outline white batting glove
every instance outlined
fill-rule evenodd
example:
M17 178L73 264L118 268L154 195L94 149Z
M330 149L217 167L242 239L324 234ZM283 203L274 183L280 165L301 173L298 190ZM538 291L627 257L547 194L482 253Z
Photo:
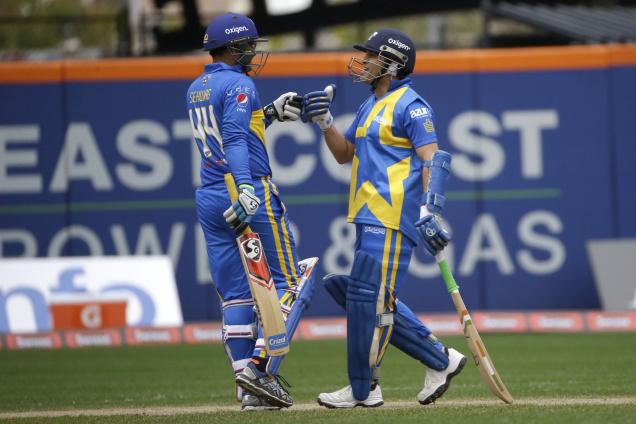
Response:
M303 97L296 94L296 92L287 92L280 96L264 108L264 112L266 117L271 124L274 120L283 121L295 121L299 119L301 114L303 103Z

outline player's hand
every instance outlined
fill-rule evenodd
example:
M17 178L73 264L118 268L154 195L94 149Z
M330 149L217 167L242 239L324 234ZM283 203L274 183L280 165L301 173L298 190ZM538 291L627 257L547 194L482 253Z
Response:
M333 117L329 109L336 95L336 84L330 84L322 91L316 91L308 93L304 96L304 109L302 117L304 122L311 121L317 124L323 132L333 125Z
M239 187L239 195L237 200L224 213L224 217L229 226L237 233L241 233L249 224L261 203L260 199L254 194L254 189L251 185L245 184L241 184Z
M422 237L424 247L429 254L435 256L443 250L448 244L452 238L449 232L443 228L439 219L434 214L427 214L418 220L415 225Z
M265 106L264 111L266 117L271 124L274 120L283 121L295 121L299 119L302 112L303 102L303 96L298 95L296 92L287 92L280 96L269 105Z

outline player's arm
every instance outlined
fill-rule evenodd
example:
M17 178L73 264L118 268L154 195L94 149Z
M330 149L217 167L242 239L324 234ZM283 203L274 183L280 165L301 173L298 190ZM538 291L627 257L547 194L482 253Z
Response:
M431 160L434 153L438 150L438 146L436 142L431 142L431 143L423 145L417 148L416 149L416 153L419 158L425 163ZM423 185L422 185L425 195L428 191L429 175L429 167L422 167L422 177Z
M446 152L439 151L438 148L432 112L429 107L420 101L416 101L408 106L403 116L403 123L406 134L412 141L416 154L422 161L422 186L424 190L420 210L420 219L414 224L422 236L423 244L428 253L434 256L442 251L451 239L450 235L441 225L440 217L445 201L444 190L445 182L448 177L450 169L450 155Z
M333 126L333 117L330 111L330 107L336 95L336 88L335 84L330 84L322 91L310 92L304 96L304 102L303 121L310 121L318 125L324 135L327 146L338 163L343 164L352 161L354 154L354 145Z
M353 160L354 152L354 145L341 134L336 127L332 125L328 129L322 131L327 145L332 154L338 163L342 164L350 162Z
M231 228L238 233L242 232L248 225L260 205L260 200L255 194L250 167L249 152L247 143L251 117L251 102L255 100L253 95L254 91L242 92L239 85L239 91L232 90L235 94L225 96L223 108L223 127L221 133L225 158L238 190L238 198L224 213L225 220Z

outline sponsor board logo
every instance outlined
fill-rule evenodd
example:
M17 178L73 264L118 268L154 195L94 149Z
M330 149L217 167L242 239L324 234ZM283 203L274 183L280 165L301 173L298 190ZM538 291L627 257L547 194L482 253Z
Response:
M529 321L532 331L540 332L551 331L564 331L571 332L582 331L584 328L582 314L578 313L550 313L546 314L540 313L529 313Z
M130 345L149 344L175 344L180 342L181 338L179 334L179 330L175 328L155 329L146 328L144 329L126 329L126 340Z
M220 324L191 324L185 326L183 331L184 337L186 343L200 343L217 342L222 340L222 328Z
M20 349L43 348L62 348L62 342L59 334L53 333L49 334L19 335L7 335L7 346L11 349Z
M461 324L457 319L457 315L453 314L437 314L433 315L417 315L420 319L427 323L427 327L434 333L437 333L441 335L462 334L464 327L465 320L462 318Z
M118 346L122 344L121 338L118 331L94 332L72 332L65 332L65 338L67 346L74 348L78 347L93 346Z
M636 312L589 312L586 317L589 330L594 331L627 331L636 330Z
M225 33L229 35L230 34L236 33L237 34L245 31L249 31L249 29L245 26L242 26L238 27L233 27L225 29Z
M271 336L268 340L268 347L271 349L276 349L286 347L288 344L288 339L286 334L284 333L283 333Z
M395 45L398 49L402 49L408 51L410 51L411 48L410 47L399 40L393 39L394 38L389 38L388 41L388 43Z
M0 319L0 333L47 333L63 321L61 316L53 315L59 309L72 310L69 318L74 324L66 328L86 328L131 326L160 327L180 326L183 322L171 260L166 256L141 257L96 257L3 259L0 263L0 316L8 316L7 320ZM122 318L119 313L111 314L109 305L121 307L124 311ZM29 305L18 308L11 306L18 300Z
M482 331L488 331L495 332L499 331L512 332L522 332L527 331L527 327L526 316L521 313L474 313L475 325Z

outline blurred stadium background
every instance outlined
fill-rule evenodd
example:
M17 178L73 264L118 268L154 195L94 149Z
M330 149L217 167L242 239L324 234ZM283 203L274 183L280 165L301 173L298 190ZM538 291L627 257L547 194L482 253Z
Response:
M0 357L8 350L131 344L219 343L221 309L209 275L202 235L196 221L193 192L198 182L198 157L185 111L184 92L210 58L199 49L205 25L216 15L230 11L251 15L273 54L256 84L265 103L284 91L309 92L336 82L339 94L333 112L340 129L348 126L368 88L352 85L345 71L354 43L364 40L374 28L391 25L408 33L419 48L414 84L436 111L440 147L451 152L454 159L446 217L455 236L448 255L478 327L483 333L570 332L636 332L636 178L633 116L636 105L636 1L567 1L245 0L0 0ZM298 123L271 126L266 136L274 174L291 217L301 257L320 256L317 279L329 273L349 271L354 233L345 221L349 171L331 159L316 128ZM417 251L401 295L440 334L462 334L434 262ZM299 331L301 340L343 338L346 330L341 312L320 286Z

